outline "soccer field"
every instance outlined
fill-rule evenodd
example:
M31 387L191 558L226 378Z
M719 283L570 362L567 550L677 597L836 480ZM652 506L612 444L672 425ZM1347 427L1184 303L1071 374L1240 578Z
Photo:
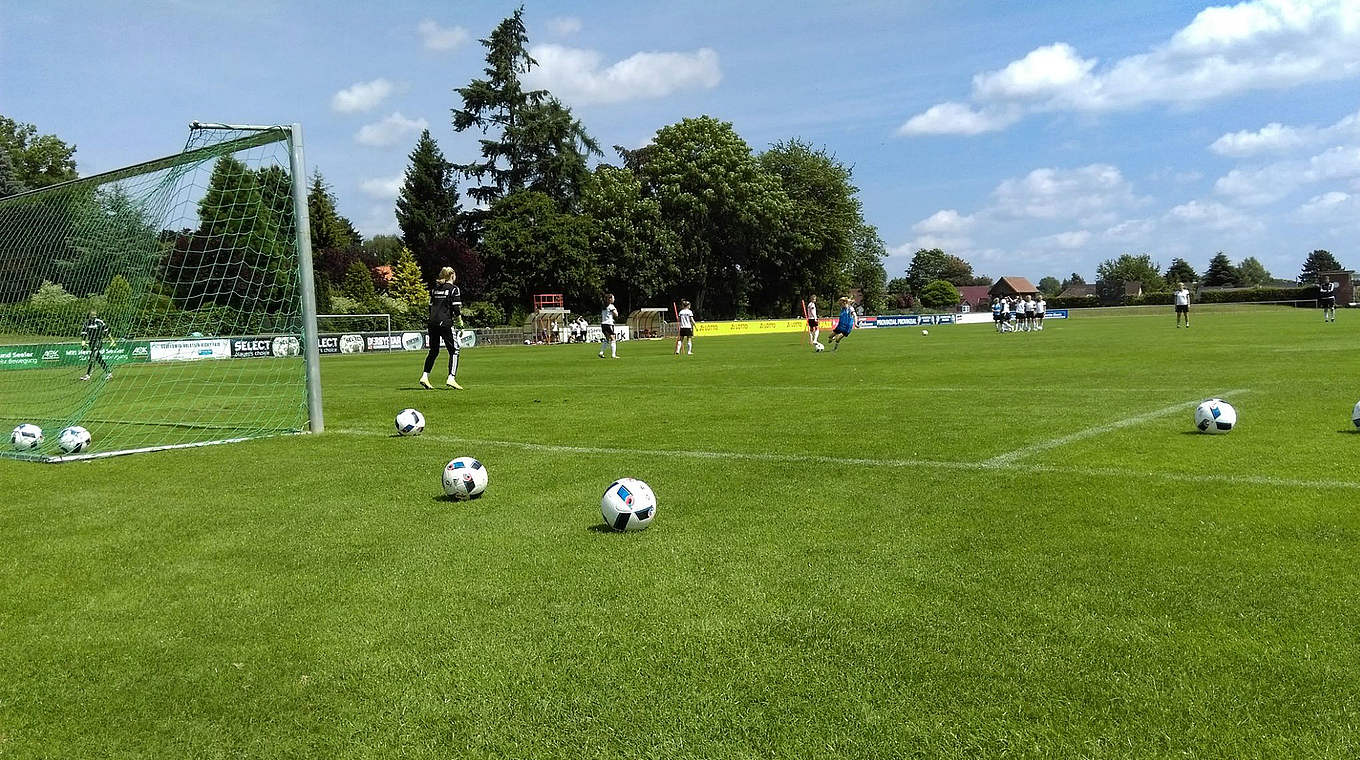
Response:
M338 357L322 361L328 433L58 465L0 462L0 757L978 758L1353 758L1360 754L1360 445L1349 415L1360 394L1360 319L1346 311L1330 326L1313 309L1196 314L1193 329L1175 329L1169 309L1051 323L1043 333L998 335L984 325L855 331L838 351L813 354L798 334L696 339L694 356L674 356L671 342L620 343L619 361L597 359L597 346L478 348L463 352L459 392L418 390L419 354ZM651 529L618 535L600 529L599 495L619 476L647 480L661 503ZM440 468L455 455L477 456L491 473L486 497L466 504L440 500ZM1194 403L1215 395L1234 403L1241 418L1229 436L1198 435L1190 420ZM409 405L428 417L423 437L393 438L392 416Z

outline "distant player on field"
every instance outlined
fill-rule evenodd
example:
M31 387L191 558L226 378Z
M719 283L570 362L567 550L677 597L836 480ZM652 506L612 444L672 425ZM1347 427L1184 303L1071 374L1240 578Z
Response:
M1003 305L1000 298L993 297L991 303L992 316L996 332L1000 333L1005 331L1003 317Z
M1177 288L1173 294L1177 321L1176 326L1178 329L1181 325L1181 320L1183 315L1186 329L1190 326L1189 319L1189 308L1190 294L1183 282L1177 282Z
M678 333L675 354L679 356L682 344L686 345L688 355L692 355L692 339L695 325L693 312L690 307L690 302L683 299L680 303L681 308L678 312Z
M848 336L856 324L857 320L853 306L850 298L847 296L840 299L841 309L838 322L829 341L833 344L833 351L838 350L841 341Z
M1035 331L1035 326L1036 312L1037 304L1031 295L1027 294L1024 298L1023 307L1024 311L1023 315L1023 319L1026 331Z
M1046 311L1046 302L1042 294L1040 294L1036 303L1035 319L1036 319L1036 328L1039 332L1043 330L1043 324Z
M615 298L613 294L607 294L606 303L601 313L602 347L598 357L605 358L603 347L607 341L612 358L617 358L616 339L614 328L614 322L618 315L618 311L614 304Z
M815 350L818 345L818 339L820 330L816 302L816 294L809 296L807 300L805 317L809 331L810 340L810 344Z
M1330 280L1325 276L1320 283L1320 290L1319 303L1322 307L1324 311L1324 323L1331 322L1335 323L1336 315L1336 294L1339 284Z
M444 267L440 272L436 281L430 292L430 304L427 328L428 332L429 349L419 383L424 389L433 389L428 376L439 355L442 340L449 350L449 370L446 385L451 388L461 390L462 386L457 383L456 376L461 345L453 332L455 319L460 329L463 323L461 312L461 290L455 285L456 275L452 267Z
M110 369L102 355L105 338L108 338L109 347L114 348L115 344L111 337L106 323L99 318L95 310L89 310L88 319L82 330L82 347L88 347L89 353L86 373L79 379L86 382L91 378L94 365L98 363L104 372L104 379L109 380L112 375Z

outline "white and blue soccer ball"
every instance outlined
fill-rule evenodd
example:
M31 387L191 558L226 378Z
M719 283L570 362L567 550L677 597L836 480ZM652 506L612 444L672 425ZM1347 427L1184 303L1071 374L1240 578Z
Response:
M1352 420L1355 426L1360 430L1360 402L1357 402L1353 410L1352 416Z
M89 431L79 426L70 426L61 431L58 438L58 445L61 451L66 454L73 454L82 452L89 448L92 440Z
M657 501L652 489L643 481L632 478L622 478L609 485L602 498L601 509L603 523L615 531L639 531L648 527L656 515Z
M400 436L413 436L420 435L425 428L425 419L422 413L414 409L408 408L398 413L395 419L395 427Z
M442 481L445 494L455 500L468 500L480 497L488 485L488 472L482 463L472 457L459 457L449 462L444 469Z
M42 429L35 424L25 423L14 428L11 437L11 443L16 450L25 451L36 449L42 444L44 437Z
M1213 434L1224 434L1229 432L1234 428L1237 421L1237 414L1235 408L1230 404L1222 399L1212 398L1201 403L1197 406L1194 415L1195 426L1201 432Z

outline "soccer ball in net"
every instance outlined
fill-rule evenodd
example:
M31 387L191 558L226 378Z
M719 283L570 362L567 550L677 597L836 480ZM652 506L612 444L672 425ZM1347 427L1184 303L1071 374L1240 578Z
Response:
M604 493L601 504L602 517L605 524L616 531L639 531L648 527L656 514L657 504L656 498L650 487L643 481L632 478L622 478L610 485Z
M80 453L90 447L91 441L91 435L85 428L78 426L70 426L61 431L58 438L58 445L62 452L68 454Z
M1354 424L1357 428L1360 428L1360 402L1357 402L1353 410L1352 416L1352 420Z
M425 419L421 412L414 409L407 408L398 413L395 419L395 426L398 433L403 436L415 436L421 434L425 427Z
M1237 420L1237 415L1233 406L1221 399L1214 398L1204 401L1197 406L1194 414L1195 426L1199 431L1214 434L1227 433L1233 429Z
M476 459L469 457L459 457L449 462L444 469L442 482L445 494L456 500L466 500L478 498L485 490L488 484L488 474L486 468Z
M12 430L11 443L16 450L26 451L38 448L43 443L43 430L35 424L23 423Z

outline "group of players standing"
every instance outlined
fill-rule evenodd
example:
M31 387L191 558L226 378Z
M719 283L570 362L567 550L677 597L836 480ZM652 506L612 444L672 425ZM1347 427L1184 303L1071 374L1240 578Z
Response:
M1022 298L1017 295L1005 297L993 297L991 304L992 314L996 332L1042 331L1046 310L1046 301L1041 293L1037 298L1027 294Z

